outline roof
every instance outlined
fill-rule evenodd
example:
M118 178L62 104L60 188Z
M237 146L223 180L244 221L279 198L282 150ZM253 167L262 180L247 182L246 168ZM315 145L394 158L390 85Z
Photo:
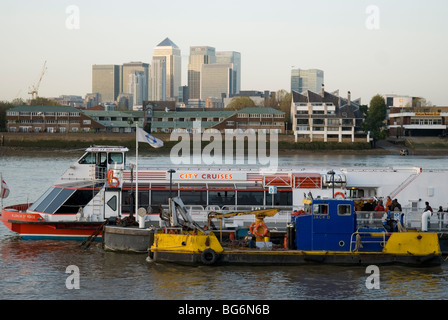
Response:
M175 44L167 37L168 38L166 38L161 42L157 45L157 47L168 46L175 47L173 48L177 48L179 47Z
M9 109L8 112L31 112L35 111L42 112L80 112L80 110L74 107L68 106L43 106L25 105L21 105L23 106L19 106Z
M83 110L82 112L88 116L91 117L105 117L103 116L112 117L142 117L144 116L143 111L114 111L98 110L94 110L88 109L90 110Z
M247 107L237 111L237 113L242 114L284 114L286 113L280 110L268 107Z
M161 117L180 118L201 117L229 117L234 114L235 114L235 111L224 111L226 110L218 111L209 111L205 110L203 111L170 111L166 112L162 111L154 111L153 117Z

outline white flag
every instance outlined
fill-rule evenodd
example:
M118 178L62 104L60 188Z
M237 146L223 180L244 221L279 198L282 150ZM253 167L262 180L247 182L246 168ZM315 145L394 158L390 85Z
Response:
M145 142L149 144L153 147L155 148L159 148L163 146L164 145L163 141L149 134L142 129L138 127L137 128L137 141L140 142Z

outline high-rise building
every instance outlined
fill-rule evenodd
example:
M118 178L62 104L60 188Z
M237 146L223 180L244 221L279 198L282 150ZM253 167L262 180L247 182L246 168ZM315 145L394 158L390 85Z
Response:
M165 38L162 42L158 44L154 50L153 57L153 65L155 60L161 61L159 57L165 57L165 86L166 98L162 100L169 100L177 98L179 95L179 88L181 85L181 51L178 46L174 43L168 38ZM159 77L158 79L154 79L154 81L162 81L164 77ZM162 82L155 85L157 87L162 85Z
M136 72L138 72L140 78L142 75L144 78L144 80L140 80L140 82L144 81L146 87L141 87L142 100L148 100L149 96L148 94L150 87L150 66L148 63L138 62L128 62L130 63L125 63L120 67L122 68L121 75L121 88L120 93L125 93L134 94L134 105L142 105L135 102L136 97L134 93L130 91L131 87L130 86L130 81L135 79Z
M100 93L102 102L114 102L118 96L120 92L120 78L121 74L119 65L92 65L92 93Z
M148 99L147 90L148 92L147 78L147 74L142 71L134 71L134 73L129 74L128 89L128 93L133 94L133 105L138 106L143 106L143 101Z
M167 96L166 91L167 87L166 76L166 56L157 56L153 57L151 69L151 85L150 96L149 100L154 101L163 101L167 100Z
M189 99L200 99L200 95L201 75L200 77L201 69L202 64L211 64L216 62L215 48L207 46L191 46L190 49L190 53L188 69L188 79L189 95Z
M304 92L308 90L315 92L320 92L321 88L324 83L324 73L322 70L316 69L302 70L304 69L291 69L291 91L295 91L299 93Z
M215 98L222 99L228 97L233 91L233 64L220 64L216 63L214 64L203 64L201 68L200 78L200 99L204 100L208 98Z
M241 55L239 52L231 51L216 51L216 63L225 64L233 64L233 76L232 74L233 82L232 86L233 90L232 94L238 94L241 90Z

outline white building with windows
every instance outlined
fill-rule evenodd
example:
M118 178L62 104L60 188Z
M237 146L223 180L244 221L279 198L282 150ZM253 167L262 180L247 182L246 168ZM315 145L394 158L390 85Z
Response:
M321 93L316 93L309 90L301 93L292 90L292 97L291 116L294 134L296 142L302 141L345 142L369 142L371 137L362 130L362 123L364 120L363 114L360 109L360 100L351 101L351 96L349 91L347 98L342 98L338 94L326 92L322 84Z

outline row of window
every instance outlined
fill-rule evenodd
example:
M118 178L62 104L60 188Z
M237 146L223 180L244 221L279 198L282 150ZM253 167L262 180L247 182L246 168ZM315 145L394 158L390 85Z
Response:
M217 190L172 190L172 196L180 196L185 205L199 205L204 207L209 206L236 206L272 206L273 201L275 206L292 206L292 191L281 191L274 195L270 194L266 191L229 190L225 191ZM157 211L159 205L168 205L168 199L170 196L170 190L139 190L138 200L141 207L152 207L153 212ZM123 202L122 213L130 212L132 200L128 190L123 190Z
M246 114L240 113L239 115L238 113L238 118L283 118L286 116L283 114Z
M77 120L47 120L45 121L41 119L29 119L31 120L26 119L22 119L20 120L8 120L7 123L12 123L31 124L75 124L79 125L81 121ZM90 124L90 120L86 122L87 121L83 121L83 125L84 124Z
M8 111L7 114L9 116L32 116L45 117L52 116L73 117L79 117L81 113L77 112L52 112L24 111L20 111L22 112L16 111Z

